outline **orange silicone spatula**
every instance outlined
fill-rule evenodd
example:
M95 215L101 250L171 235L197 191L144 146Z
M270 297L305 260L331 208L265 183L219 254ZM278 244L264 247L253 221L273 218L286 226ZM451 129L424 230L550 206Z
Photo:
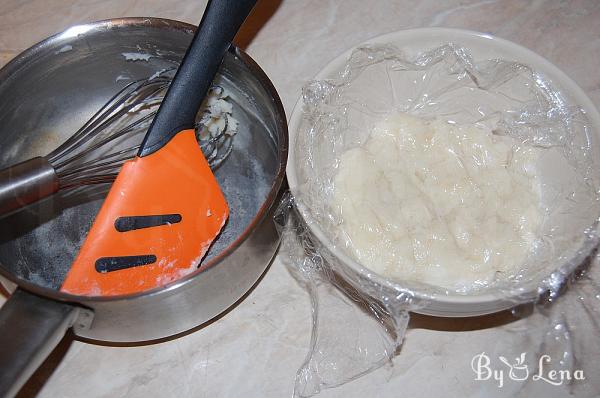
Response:
M196 34L142 143L137 156L124 164L109 192L61 288L65 292L81 295L108 296L134 293L164 285L194 271L228 218L228 207L220 188L197 142L193 128L197 112L234 36L254 5L256 0L214 0L209 2Z

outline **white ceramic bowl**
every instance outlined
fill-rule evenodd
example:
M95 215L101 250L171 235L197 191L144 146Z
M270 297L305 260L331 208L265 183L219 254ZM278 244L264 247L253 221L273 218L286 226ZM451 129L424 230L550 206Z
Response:
M597 136L600 132L600 116L591 101L578 86L559 69L543 58L529 50L514 43L485 34L462 30L435 28L427 28L395 32L381 36L356 46L390 43L409 53L418 53L450 42L454 42L466 47L476 60L498 58L523 63L541 73L555 84L586 112L593 133ZM414 311L424 314L447 317L476 316L495 312L510 308L519 303L535 299L538 295L537 284L523 286L516 296L483 291L470 294L455 293L431 296L427 292L411 289L416 299L422 299L424 305ZM333 258L337 266L356 276L384 286L397 285L399 289L408 287L404 284L388 280L366 269L335 245L314 219L310 211L302 201L295 201L299 212L314 238L320 242L322 250L326 250L329 258ZM301 98L296 104L289 122L290 144L290 155L287 167L287 176L292 194L297 195L299 187L298 162L295 146L301 120L303 102ZM558 266L563 273L572 271L584 260L598 243L597 234L592 234L589 238L573 243L575 246L568 256ZM333 60L319 73L315 76L315 81L336 77L345 65L353 49L350 49ZM595 219L589 219L589 225L593 224Z

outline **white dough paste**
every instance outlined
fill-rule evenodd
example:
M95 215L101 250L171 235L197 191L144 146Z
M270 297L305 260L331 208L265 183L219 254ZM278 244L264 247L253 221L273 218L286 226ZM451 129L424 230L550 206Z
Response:
M340 227L347 251L359 262L376 273L392 279L420 281L450 289L468 290L473 287L486 285L496 278L508 276L517 271L530 251L541 222L540 187L535 165L540 149L526 146L510 137L494 135L490 130L473 126L459 126L438 120L430 121L397 113L375 126L365 143L342 154L334 181L333 208L341 222Z

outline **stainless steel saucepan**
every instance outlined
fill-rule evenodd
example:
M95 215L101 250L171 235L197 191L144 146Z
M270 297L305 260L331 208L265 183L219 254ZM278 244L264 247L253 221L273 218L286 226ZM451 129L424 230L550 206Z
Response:
M241 49L231 47L215 82L230 93L239 127L231 153L215 174L230 206L230 220L197 271L169 285L139 294L113 297L89 297L64 294L58 290L109 188L102 186L65 191L0 220L0 282L11 295L0 311L0 396L12 396L52 350L70 327L76 335L93 340L115 342L141 342L167 337L188 330L209 320L228 308L247 292L265 270L276 251L279 240L271 217L284 180L288 143L285 115L279 97L266 75ZM46 154L67 138L125 84L177 65L193 36L194 26L170 20L149 18L123 18L76 26L33 46L0 70L0 168L19 161Z

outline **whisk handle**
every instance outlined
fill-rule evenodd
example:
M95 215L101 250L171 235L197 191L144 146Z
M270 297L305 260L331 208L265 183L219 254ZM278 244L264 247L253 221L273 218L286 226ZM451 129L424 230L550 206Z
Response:
M0 171L0 216L3 216L29 204L36 202L58 191L59 187L59 180L54 169L48 161L42 157L36 157L18 164L11 166Z
M143 141L138 153L140 157L151 154L161 148L175 135L180 131L193 128L198 110L221 64L223 58L239 28L255 5L256 0L213 0L209 1L200 24L184 57L153 121Z

